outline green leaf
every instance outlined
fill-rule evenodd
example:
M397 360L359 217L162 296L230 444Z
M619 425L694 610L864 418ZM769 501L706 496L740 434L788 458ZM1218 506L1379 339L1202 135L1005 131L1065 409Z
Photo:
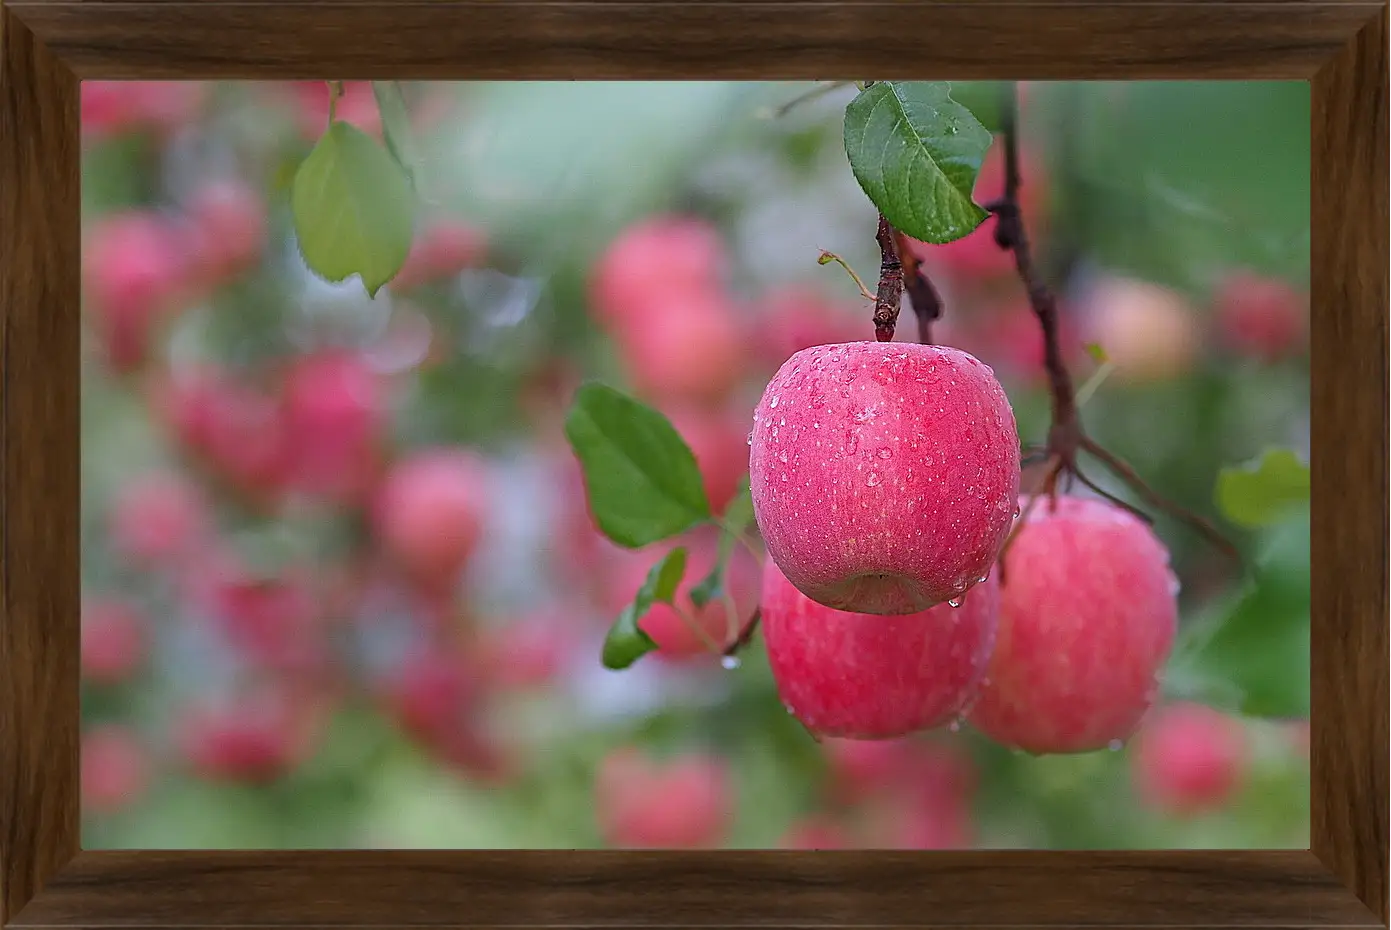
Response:
M973 231L989 214L971 198L977 175L993 137L969 111L951 98L948 84L928 82L878 82L859 94L846 108L844 128L845 147L853 173L867 195L891 224L912 238L938 244L959 239Z
M333 123L299 167L290 192L295 231L303 258L313 271L330 282L342 282L356 273L371 297L400 270L410 250L416 202L408 179L390 155L364 132L342 121Z
M413 189L419 190L419 164L408 113L400 83L396 81L373 81L372 88L382 122L384 140L388 150L406 176Z
M1307 512L1281 522L1267 533L1251 579L1235 596L1219 604L1213 613L1188 629L1176 653L1166 686L1170 693L1254 717L1307 717L1310 703L1310 601L1309 521Z
M655 410L605 385L590 382L578 390L565 422L565 433L581 465L591 511L600 530L612 541L629 548L638 548L679 534L713 517L694 455L667 418Z
M1274 449L1266 452L1260 459L1244 465L1223 469L1219 475L1216 490L1216 501L1223 514L1234 523L1248 527L1260 527L1281 519L1293 509L1310 501L1310 476L1308 467L1302 463L1293 451L1286 449Z
M625 608L608 632L602 648L602 660L605 667L616 671L629 667L643 655L656 649L657 645L637 624L654 603L672 603L685 571L688 551L683 547L677 547L669 552L652 568L630 604Z
M748 476L746 475L741 484L740 490L726 508L719 522L722 528L718 546L716 563L708 575L690 590L690 597L694 605L699 608L724 595L723 583L729 561L743 533L753 521L754 517Z

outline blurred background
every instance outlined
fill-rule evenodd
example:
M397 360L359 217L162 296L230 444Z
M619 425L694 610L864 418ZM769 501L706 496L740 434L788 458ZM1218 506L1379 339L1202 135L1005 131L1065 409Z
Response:
M656 559L618 549L593 529L561 421L576 384L596 376L667 413L695 452L716 508L734 496L746 471L751 413L766 380L792 352L812 344L872 338L871 310L841 267L817 264L822 249L838 253L874 287L876 213L850 174L840 133L847 86L780 111L813 84L405 84L422 207L407 267L371 300L358 280L331 286L306 271L289 222L288 185L328 120L327 83L83 83L83 839L85 848L334 847L1127 848L1308 846L1308 721L1243 719L1229 706L1161 705L1121 750L1046 758L1008 752L964 728L882 743L816 742L782 709L757 638L731 670L693 641L689 654L652 655L622 673L600 666L602 636ZM1082 413L1090 432L1170 499L1213 519L1217 470L1281 445L1308 456L1309 97L1307 83L1028 84L1021 88L1025 216L1063 308L1066 346L1078 384L1106 369ZM1038 328L988 223L962 241L919 249L947 307L934 336L991 364L1011 394L1024 442L1041 442L1048 428ZM1189 529L1162 516L1155 523L1181 580L1182 623L1195 624L1238 584L1221 555ZM370 84L349 81L336 113L371 134L382 132ZM1264 689L1306 691L1309 683L1263 670L1260 640L1232 655ZM1308 535L1287 556L1283 577L1308 617ZM993 128L997 86L957 83L952 93ZM999 146L981 170L978 202L1003 192ZM735 598L756 599L756 572L734 573ZM897 338L915 338L909 310Z

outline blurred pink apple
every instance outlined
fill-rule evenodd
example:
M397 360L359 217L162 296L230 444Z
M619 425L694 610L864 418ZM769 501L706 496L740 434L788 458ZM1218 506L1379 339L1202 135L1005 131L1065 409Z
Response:
M1239 721L1211 708L1195 704L1176 704L1156 709L1143 724L1134 742L1131 770L1135 787L1145 804L1162 812L1185 816L1221 808L1232 800L1246 772L1249 752L1246 733Z
M463 448L436 448L417 452L393 466L379 492L376 508L376 526L383 546L412 577L432 588L454 584L480 542L488 502L489 478L485 464L472 452Z
M144 663L146 656L146 632L144 620L134 607L127 603L109 598L85 600L82 607L80 650L82 676L87 681L107 685L124 683L133 677Z

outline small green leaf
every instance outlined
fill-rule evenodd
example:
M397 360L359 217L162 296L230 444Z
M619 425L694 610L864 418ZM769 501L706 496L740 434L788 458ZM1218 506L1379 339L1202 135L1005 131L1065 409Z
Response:
M413 189L419 189L419 163L416 153L414 139L400 82L394 81L373 81L372 88L382 122L384 140L388 150L406 176Z
M330 282L340 282L357 273L369 295L373 295L400 270L410 250L415 207L414 195L403 171L382 147L356 127L340 121L332 124L300 166L294 178L291 200L295 231L303 258L313 271Z
M590 382L578 390L565 422L565 433L581 465L591 511L600 530L615 543L634 549L677 535L713 517L694 455L671 423L659 412L605 385Z
M722 561L716 564L705 578L691 588L689 596L692 603L697 609L702 608L723 595L723 588L725 565Z
M1097 364L1104 365L1108 360L1108 356L1103 347L1097 343L1088 343L1085 347L1088 354Z
M643 655L656 649L657 645L637 624L655 602L672 603L685 571L688 553L684 547L677 547L669 552L652 568L630 604L625 608L608 632L602 648L602 660L605 667L616 671L629 667Z
M988 214L971 198L975 181L993 137L969 111L951 98L949 84L933 82L878 82L861 92L846 108L844 131L845 147L853 173L865 192L890 223L910 237L929 243L947 243L963 237L978 227Z
M723 595L723 584L726 570L732 554L741 536L754 519L748 474L741 483L740 490L727 506L720 521L722 529L719 541L716 564L705 578L691 589L690 597L694 605L699 608Z
M1240 466L1223 469L1219 475L1216 492L1217 504L1226 517L1234 523L1248 527L1264 526L1285 517L1293 508L1310 501L1310 477L1308 467L1302 463L1293 451L1286 449L1268 450L1259 460Z

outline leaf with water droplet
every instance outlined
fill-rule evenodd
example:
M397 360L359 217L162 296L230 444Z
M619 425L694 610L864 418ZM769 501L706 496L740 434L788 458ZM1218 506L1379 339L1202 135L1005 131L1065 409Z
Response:
M665 555L649 572L633 600L623 611L608 631L602 648L602 661L606 668L617 670L629 667L643 655L658 648L656 643L637 625L654 603L672 603L685 571L688 553L684 547L677 547Z
M978 173L993 137L966 108L951 98L949 84L942 82L888 82L878 82L858 95L845 109L844 141L851 168L862 189L892 225L910 237L931 243L944 243L959 239L976 229L988 214L971 197Z

